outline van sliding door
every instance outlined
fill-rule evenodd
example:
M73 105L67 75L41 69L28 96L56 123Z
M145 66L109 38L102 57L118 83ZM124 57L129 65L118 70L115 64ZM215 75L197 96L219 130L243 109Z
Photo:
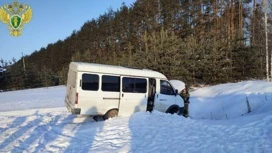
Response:
M101 108L101 112L105 113L109 110L114 109L118 109L120 98L120 76L108 75L102 75L102 84L101 88L102 92L101 94L103 102L103 106Z
M121 79L121 89L120 96L119 111L118 115L121 116L128 116L135 112L141 111L145 111L146 110L147 102L147 80L146 78L142 78L132 77L122 76Z

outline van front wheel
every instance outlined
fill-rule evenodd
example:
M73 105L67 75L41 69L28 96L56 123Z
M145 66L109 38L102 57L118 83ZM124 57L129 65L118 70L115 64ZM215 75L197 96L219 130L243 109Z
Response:
M177 105L173 105L171 106L167 109L166 113L175 114L177 114L179 111L179 106Z
M106 120L110 118L112 118L118 116L118 111L114 109L115 110L109 110L104 116L103 114L103 119Z

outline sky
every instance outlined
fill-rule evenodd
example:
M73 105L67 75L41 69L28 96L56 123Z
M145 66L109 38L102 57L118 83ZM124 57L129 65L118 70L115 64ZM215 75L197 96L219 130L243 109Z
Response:
M31 55L31 53L37 50L38 52L42 47L46 47L49 43L53 43L59 40L62 40L71 35L74 30L79 30L85 22L89 20L96 19L101 15L107 12L111 8L115 11L121 6L123 2L128 6L131 6L137 0L82 0L78 1L74 0L18 0L19 3L25 4L31 7L33 14L32 19L29 23L24 25L24 28L22 32L22 35L18 37L10 36L8 28L8 25L0 21L0 59L6 60L8 61L14 58L18 61L23 55ZM0 0L0 6L2 7L6 4L10 4L14 2L14 0Z

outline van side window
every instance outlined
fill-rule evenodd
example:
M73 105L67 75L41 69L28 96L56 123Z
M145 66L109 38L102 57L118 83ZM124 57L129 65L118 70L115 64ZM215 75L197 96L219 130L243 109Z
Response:
M147 91L147 80L145 79L138 78L134 78L124 77L122 80L123 87L122 91L124 92L139 93L146 93Z
M99 77L98 75L90 74L83 74L82 77L82 89L85 90L97 91L99 87Z
M103 75L102 78L102 91L118 92L120 92L120 77L116 76L111 76Z
M175 95L174 89L172 87L169 82L168 82L164 80L160 80L160 92L161 94L170 95Z

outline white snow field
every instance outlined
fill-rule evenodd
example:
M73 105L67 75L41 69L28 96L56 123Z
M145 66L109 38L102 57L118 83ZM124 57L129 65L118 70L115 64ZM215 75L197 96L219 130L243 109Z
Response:
M113 152L124 153L130 152L135 153L149 152L158 153L272 153L272 83L264 81L244 81L237 83L232 83L200 88L191 92L190 105L190 118L185 118L175 114L171 115L156 111L151 113L145 112L139 112L134 114L129 117L118 117L104 121L96 122L91 117L81 116L76 116L69 114L64 106L65 86L25 90L0 93L0 152L10 152L14 153L21 152L45 152L84 153L88 152L109 153ZM251 112L247 113L249 104Z

